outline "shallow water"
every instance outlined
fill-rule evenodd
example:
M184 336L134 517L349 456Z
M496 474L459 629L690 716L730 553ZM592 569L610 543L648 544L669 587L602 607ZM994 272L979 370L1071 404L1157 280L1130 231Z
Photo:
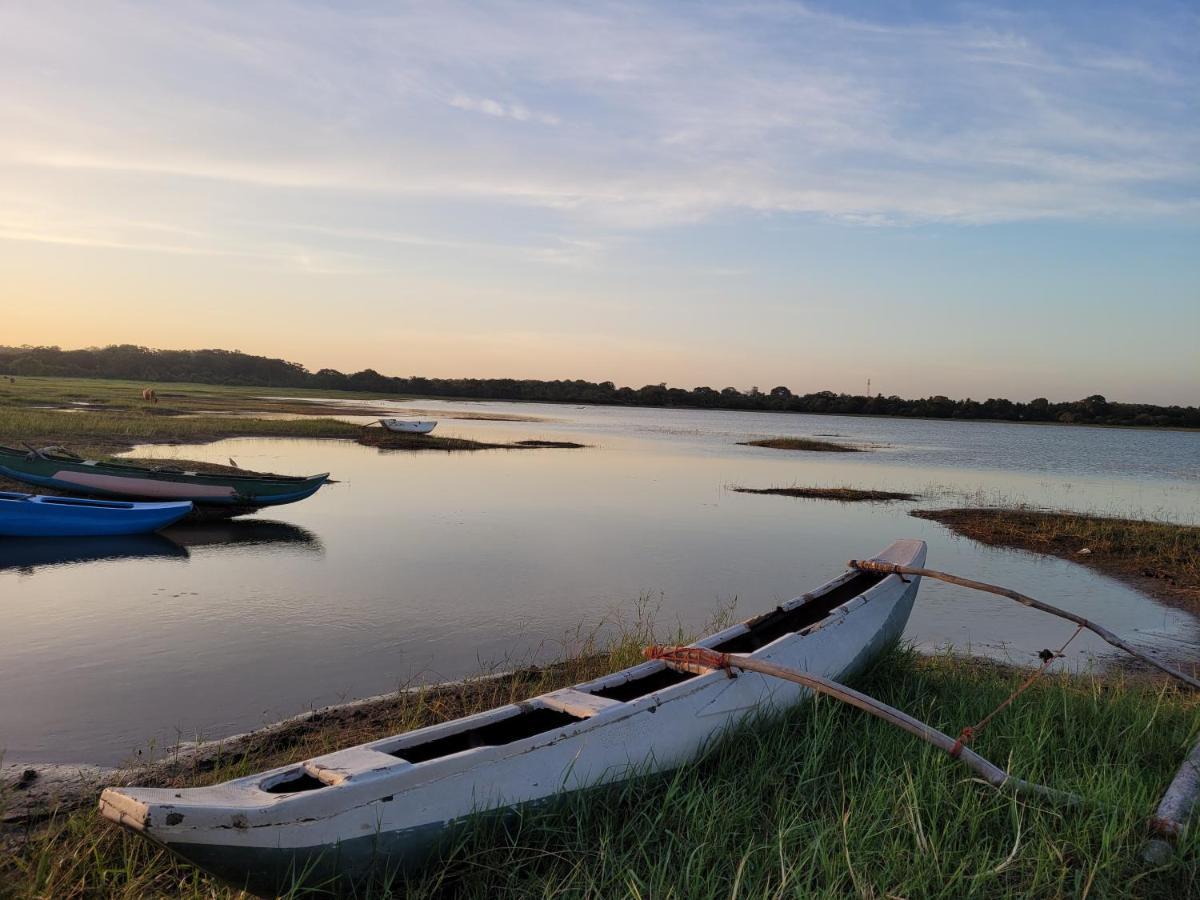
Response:
M241 731L317 705L383 692L414 680L440 680L479 672L484 666L553 655L578 629L615 614L632 616L639 596L651 597L661 624L699 628L732 601L744 618L838 575L846 559L872 554L900 536L927 540L931 566L1012 587L1092 616L1136 643L1180 659L1200 653L1200 622L1072 563L980 546L907 514L914 504L846 504L734 493L728 486L848 485L925 493L928 507L994 499L1194 521L1200 505L1200 434L745 413L418 401L414 406L441 411L438 433L498 440L537 438L580 441L589 449L410 453L382 451L343 441L236 439L199 447L153 448L154 455L225 462L231 456L244 468L299 473L330 470L338 480L307 501L223 525L177 526L158 536L100 542L0 542L0 680L0 746L9 760L119 762L140 749ZM1022 662L1071 635L1069 624L994 598L926 581L906 634L924 648L950 646ZM737 445L736 441L781 434L821 436L874 448L858 454L793 453ZM1073 643L1068 657L1078 666L1105 661L1109 648L1084 634ZM455 420L454 410L539 416L538 422Z

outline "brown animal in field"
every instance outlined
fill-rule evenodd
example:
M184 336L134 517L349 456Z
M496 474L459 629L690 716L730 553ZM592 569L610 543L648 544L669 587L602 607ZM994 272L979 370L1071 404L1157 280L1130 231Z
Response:
M158 400L156 392L153 388L145 388L142 393L142 397L143 401L153 404L157 404Z

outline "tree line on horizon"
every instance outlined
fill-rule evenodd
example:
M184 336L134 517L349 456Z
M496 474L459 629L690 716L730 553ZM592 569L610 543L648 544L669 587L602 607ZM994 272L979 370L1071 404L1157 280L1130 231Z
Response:
M766 391L700 386L690 390L657 384L636 388L616 386L612 381L401 377L385 376L370 368L348 374L326 367L313 373L299 363L227 350L161 350L131 345L115 345L66 351L56 346L0 346L0 374L8 376L45 376L122 379L151 382L195 382L211 384L372 392L436 397L610 405L672 407L974 420L988 420L1163 427L1200 428L1200 408L1112 402L1099 395L1068 402L1051 402L1042 397L1023 403L997 398L980 401L934 396L916 399L877 395L854 395L824 391L797 395L784 385Z

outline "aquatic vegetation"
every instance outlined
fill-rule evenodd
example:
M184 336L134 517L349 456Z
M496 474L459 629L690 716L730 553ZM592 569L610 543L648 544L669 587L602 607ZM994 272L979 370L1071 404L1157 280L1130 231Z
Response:
M778 437L739 442L739 445L785 450L823 452L862 452L861 448L829 441L794 437Z
M874 502L911 501L919 499L919 495L907 493L868 489L861 489L843 486L826 488L793 486L789 487L755 488L732 486L731 490L741 493L785 496L798 498L821 499L843 502Z

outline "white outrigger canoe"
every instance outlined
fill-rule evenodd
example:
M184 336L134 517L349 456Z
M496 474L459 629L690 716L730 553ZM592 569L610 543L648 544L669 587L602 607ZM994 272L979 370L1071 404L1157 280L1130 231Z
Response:
M399 433L429 434L437 425L437 420L421 420L390 418L378 420L384 427L391 431Z
M724 671L686 672L655 660L582 684L468 717L398 735L214 786L187 789L107 788L100 797L101 814L242 888L270 895L301 876L362 878L377 866L412 870L429 860L455 826L476 815L550 800L559 794L675 768L692 759L706 744L747 715L778 712L810 694L799 685L747 671L732 679ZM902 634L918 590L919 579L851 571L765 614L698 641L695 646L741 654L841 680L857 672ZM901 539L874 559L907 566L924 566L925 542Z

